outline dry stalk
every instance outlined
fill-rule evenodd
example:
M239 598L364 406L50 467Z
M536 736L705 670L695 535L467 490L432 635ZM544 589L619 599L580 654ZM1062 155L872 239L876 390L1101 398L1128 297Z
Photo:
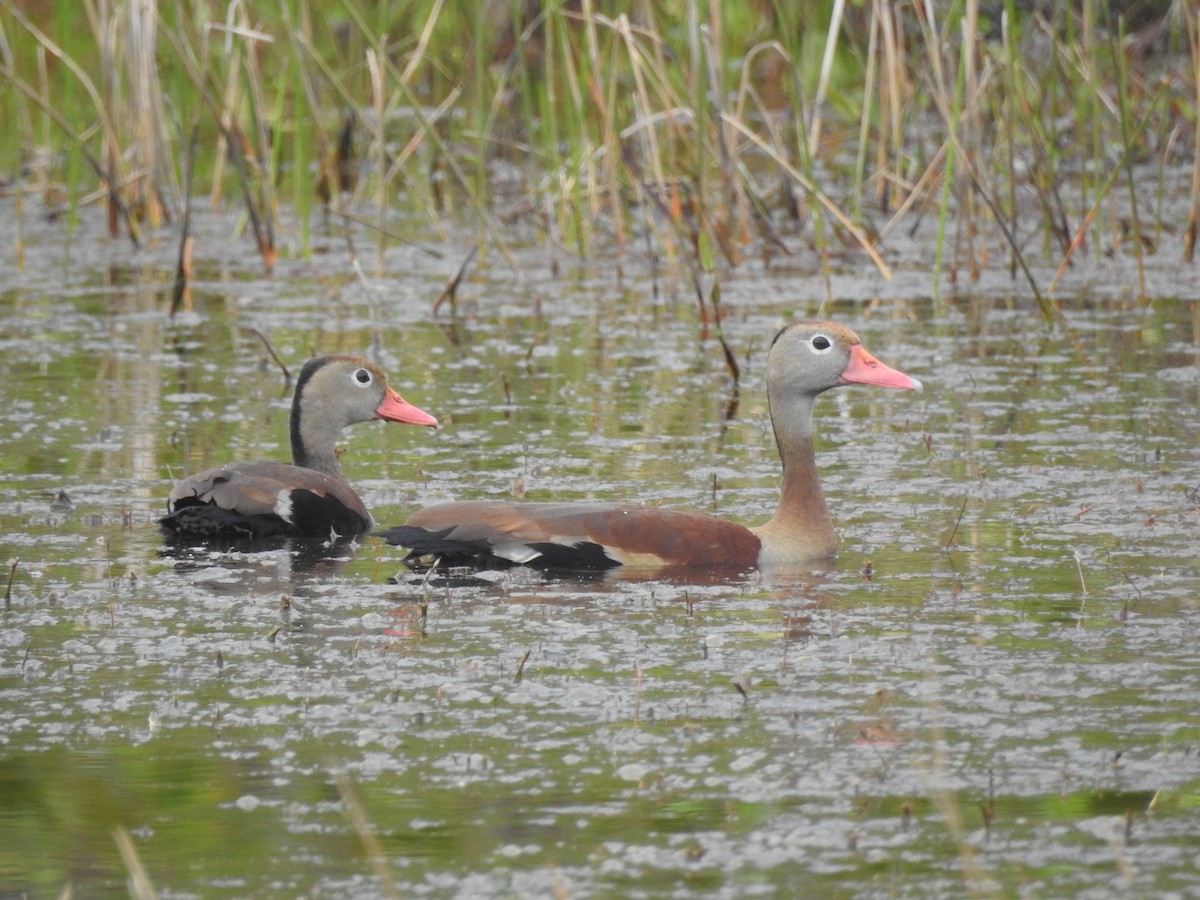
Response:
M127 830L121 826L117 826L114 830L114 839L117 845L123 861L130 876L128 887L131 895L136 900L156 900L158 895L133 842Z
M381 889L386 896L393 898L400 897L390 865L353 784L343 770L331 767L331 772L339 793L346 814L359 837Z
M726 121L736 130L746 137L770 158L794 181L802 187L836 218L841 225L855 240L876 266L882 276L891 280L891 270L876 250L869 236L858 226L825 194L821 191L788 160L781 155L777 148L771 146L759 136L742 123L727 117Z
M1187 228L1185 234L1183 257L1186 262L1192 263L1197 239L1198 219L1200 219L1200 116L1194 116L1194 142L1191 187L1191 200ZM1200 98L1200 21L1189 3L1178 4L1182 10L1191 53L1194 96Z
M35 90L19 78L10 64L0 65L0 75L35 103L72 140L100 180L106 192L109 205L110 233L116 233L113 223L114 217L124 222L131 241L137 249L140 245L140 230L119 190L124 178L117 164L121 156L110 106L105 103L93 82L78 64L36 27L33 23L11 4L6 4L6 8L45 51L57 58L73 74L92 100L101 127L107 163L101 161L87 146L83 135L74 128L59 111L53 108L44 93Z
M380 55L373 47L366 50L366 62L370 80L372 105L374 116L374 149L376 157L376 214L377 218L376 265L375 278L381 278L384 273L384 253L386 249L386 242L384 237L388 211L388 200L387 181L384 176L388 169L387 158L388 154L385 127L386 92L383 71L380 61Z
M7 609L11 604L12 589L17 569L20 561L19 558L14 558L10 564L4 600Z

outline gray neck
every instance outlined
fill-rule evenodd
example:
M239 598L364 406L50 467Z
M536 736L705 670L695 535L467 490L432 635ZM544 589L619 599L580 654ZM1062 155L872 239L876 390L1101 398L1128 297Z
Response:
M836 549L836 537L819 480L812 438L812 413L814 397L810 395L797 395L772 404L772 420L783 468L780 500L775 513L769 521L755 530L763 541L763 556L782 559L813 558L831 555Z
M320 408L321 404L318 397L302 397L299 389L291 411L290 429L292 456L294 465L315 470L338 478L342 477L335 450L337 436L341 429L336 416L331 417L328 412Z

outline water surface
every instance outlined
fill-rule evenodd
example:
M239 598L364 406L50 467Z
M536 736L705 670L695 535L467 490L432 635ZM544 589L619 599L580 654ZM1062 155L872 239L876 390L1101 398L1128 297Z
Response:
M962 296L932 302L904 267L892 285L847 261L829 315L856 328L875 355L925 382L924 395L852 387L820 400L818 455L843 546L836 564L786 576L617 573L606 578L547 578L524 570L424 579L373 539L333 549L164 550L153 524L175 477L231 458L286 457L289 389L255 332L265 335L293 373L311 352L364 351L384 364L401 393L444 421L437 433L371 422L347 434L342 465L381 523L397 523L419 505L457 497L622 498L761 522L773 509L779 472L761 382L766 346L782 321L816 314L822 289L800 260L789 271L752 262L721 277L725 337L742 368L735 388L712 329L701 323L687 275L637 258L552 265L539 251L479 261L452 311L431 306L466 247L449 241L439 259L396 248L376 280L350 277L336 235L310 259L285 259L269 280L219 216L197 224L205 251L187 315L167 317L171 246L136 255L94 236L30 227L26 264L0 291L0 472L0 562L13 572L0 637L0 890L37 896L121 896L138 866L164 896L1064 896L1186 896L1200 891L1193 855L1200 790L1200 502L1198 300L1193 278L1157 259L1150 301L1133 299L1128 261L1093 259L1061 291L1062 322L1048 328L1018 286L993 272Z

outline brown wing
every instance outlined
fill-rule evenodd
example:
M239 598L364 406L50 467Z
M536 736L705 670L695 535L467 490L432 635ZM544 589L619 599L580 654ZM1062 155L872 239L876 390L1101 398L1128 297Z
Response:
M409 518L406 528L418 528L437 535L441 540L477 549L488 548L493 556L519 563L556 567L587 565L586 558L592 558L591 567L606 565L660 566L713 566L750 567L757 562L761 540L743 526L697 513L610 503L512 503L500 501L473 501L443 504L420 511ZM579 559L578 553L591 554Z
M167 530L203 533L225 531L244 532L259 536L267 534L292 534L327 537L331 529L341 535L360 533L371 526L371 519L362 501L345 481L306 468L275 462L234 463L197 473L179 482L168 496L168 516L161 522Z

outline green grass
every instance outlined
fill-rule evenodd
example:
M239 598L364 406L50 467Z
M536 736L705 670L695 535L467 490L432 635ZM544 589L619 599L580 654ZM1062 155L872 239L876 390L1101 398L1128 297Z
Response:
M320 207L373 223L384 247L393 215L424 216L435 229L474 224L484 254L533 240L587 257L632 245L707 271L754 255L811 249L825 275L843 259L887 273L888 236L930 214L939 220L934 292L945 274L961 284L992 264L1022 270L1029 255L1055 267L1085 246L1089 253L1171 251L1190 255L1196 221L1162 221L1180 210L1161 203L1165 172L1200 164L1196 143L1198 22L1186 3L1165 18L1127 22L1100 0L1028 10L1026 4L848 2L719 4L702 0L530 3L515 0L349 0L230 5L194 0L159 5L157 15L134 16L138 3L62 4L0 0L0 116L13 125L0 136L0 173L26 200L78 215L105 215L112 234L138 241L145 229L180 228L189 166L193 194L242 211L267 269L277 253L279 204L288 203L301 222L301 246Z

